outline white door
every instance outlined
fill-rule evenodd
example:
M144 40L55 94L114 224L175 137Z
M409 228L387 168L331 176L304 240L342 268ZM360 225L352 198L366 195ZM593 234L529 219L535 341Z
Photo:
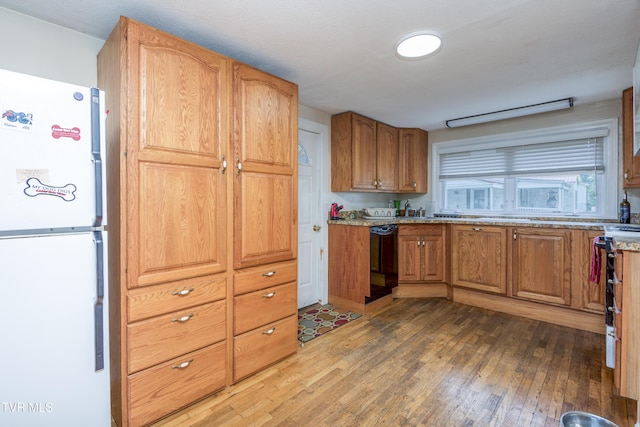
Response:
M321 301L320 279L321 247L321 233L326 224L320 211L320 200L321 196L319 175L321 170L319 163L320 157L320 138L318 134L300 129L298 139L298 228L298 309Z

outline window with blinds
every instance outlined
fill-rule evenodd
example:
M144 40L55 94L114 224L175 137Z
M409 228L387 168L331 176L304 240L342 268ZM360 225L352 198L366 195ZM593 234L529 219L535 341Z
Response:
M455 212L550 216L561 215L606 217L604 189L615 181L617 170L608 158L617 154L617 148L612 149L610 135L613 125L576 128L572 131L547 132L492 141L486 138L480 143L462 142L458 144L449 144L436 150L438 190L436 205L441 212Z

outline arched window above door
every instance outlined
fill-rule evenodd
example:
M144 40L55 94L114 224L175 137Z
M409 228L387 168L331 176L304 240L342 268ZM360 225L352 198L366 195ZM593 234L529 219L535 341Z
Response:
M310 160L308 154L304 148L300 145L298 145L298 164L301 165L310 165Z

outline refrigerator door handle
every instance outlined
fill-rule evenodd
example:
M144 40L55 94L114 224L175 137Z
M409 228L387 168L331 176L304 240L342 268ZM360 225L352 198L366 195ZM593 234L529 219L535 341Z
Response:
M95 211L96 217L94 222L94 226L98 227L102 225L103 215L103 177L102 164L101 141L101 134L102 122L100 100L100 90L96 88L91 88L91 116L92 128L91 140L92 154L94 165L95 187Z
M94 239L96 246L97 263L96 294L96 300L94 306L94 343L95 365L95 372L104 369L104 307L103 303L104 295L104 244L101 231L94 231Z

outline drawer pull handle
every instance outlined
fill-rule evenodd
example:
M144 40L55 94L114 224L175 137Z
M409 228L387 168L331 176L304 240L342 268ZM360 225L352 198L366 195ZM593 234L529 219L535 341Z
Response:
M482 231L482 228L475 227L471 229L474 231Z
M174 291L173 290L172 295L177 296L185 296L189 294L194 291L194 288L189 288L191 289L184 289L180 291Z
M269 271L271 272L263 273L262 276L265 277L271 277L275 275L277 273L274 271Z
M274 292L273 290L272 292L265 294L262 295L262 298L273 298L276 294L275 290Z
M172 322L176 322L181 323L187 322L189 320L194 316L193 312L192 314L186 315L179 318L173 319L172 318Z
M271 335L275 332L276 328L274 327L266 331L264 331L261 333L264 335Z
M189 360L184 362L178 365L174 365L173 364L172 369L185 369L193 362L193 358Z

